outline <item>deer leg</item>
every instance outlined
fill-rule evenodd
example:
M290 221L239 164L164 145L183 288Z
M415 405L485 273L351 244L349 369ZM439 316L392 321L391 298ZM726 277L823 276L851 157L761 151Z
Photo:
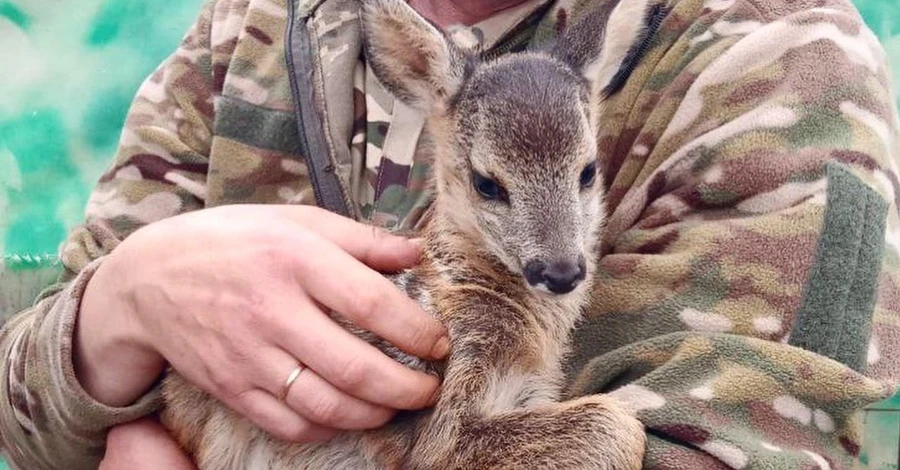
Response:
M431 440L420 441L412 455L412 469L476 469L509 470L526 468L547 469L640 470L645 450L645 435L642 425L610 397L597 395L537 407L506 412L492 416L460 420L457 435L442 442Z

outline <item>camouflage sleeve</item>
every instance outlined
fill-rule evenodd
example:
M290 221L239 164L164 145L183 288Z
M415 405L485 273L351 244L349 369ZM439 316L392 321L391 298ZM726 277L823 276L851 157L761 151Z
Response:
M646 469L849 469L860 447L861 408L890 395L900 378L900 190L898 183L898 122L884 52L851 5L846 0L685 0L676 2L643 61L620 93L610 99L606 112L610 128L602 130L601 147L607 151L610 214L593 309L575 337L575 394L610 392L637 410L649 433Z
M82 291L95 269L118 242L140 227L154 221L203 207L213 111L214 81L212 72L217 58L212 54L210 40L214 3L210 1L175 53L142 84L127 117L115 161L102 177L90 197L84 223L73 231L60 250L65 272L61 281L31 308L10 318L0 334L0 398L0 430L4 455L19 469L95 469L102 455L107 430L118 423L127 422L151 412L157 407L156 392L151 392L130 407L110 408L91 398L80 386L74 374L72 360L72 337Z

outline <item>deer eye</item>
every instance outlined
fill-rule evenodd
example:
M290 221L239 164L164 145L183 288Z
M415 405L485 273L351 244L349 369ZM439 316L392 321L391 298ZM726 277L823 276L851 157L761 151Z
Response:
M580 182L581 188L587 188L593 185L596 177L597 170L597 166L596 162L590 162L582 171L580 175Z
M491 200L507 200L505 189L500 184L493 180L477 173L473 171L473 184L477 192L486 199Z

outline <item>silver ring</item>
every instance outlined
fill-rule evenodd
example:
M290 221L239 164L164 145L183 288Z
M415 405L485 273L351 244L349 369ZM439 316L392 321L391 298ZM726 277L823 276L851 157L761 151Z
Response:
M280 401L284 401L288 393L290 388L300 375L305 368L302 364L298 364L298 366L292 370L287 379L282 387L278 397Z

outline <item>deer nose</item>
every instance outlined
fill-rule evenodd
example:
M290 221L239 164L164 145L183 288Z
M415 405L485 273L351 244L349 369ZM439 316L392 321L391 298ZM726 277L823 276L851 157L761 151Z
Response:
M562 294L568 293L575 289L580 282L585 279L585 262L583 256L577 259L572 259L556 260L549 263L539 260L534 260L527 263L524 270L526 279L531 286L536 286L543 283L551 293Z

